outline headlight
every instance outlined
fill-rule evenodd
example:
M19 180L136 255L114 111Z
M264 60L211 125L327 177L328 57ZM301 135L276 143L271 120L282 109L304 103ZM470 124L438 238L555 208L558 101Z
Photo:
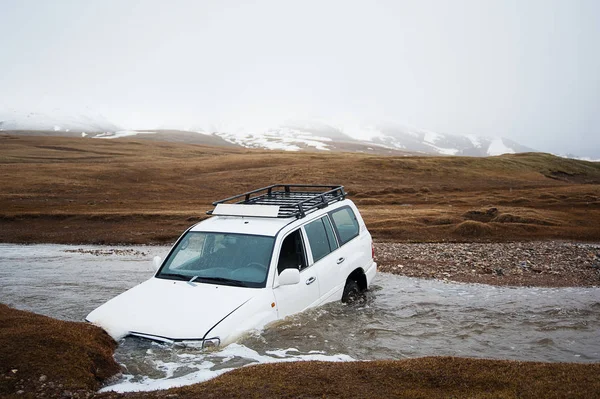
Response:
M204 340L202 346L203 349L215 348L219 346L220 344L220 339L217 337L213 338L209 338Z

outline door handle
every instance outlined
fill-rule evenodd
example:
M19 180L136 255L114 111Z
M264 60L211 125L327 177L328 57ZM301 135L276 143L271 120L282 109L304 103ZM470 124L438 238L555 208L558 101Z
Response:
M346 258L342 257L337 260L337 264L340 264L344 262L346 260L344 259Z
M315 281L316 281L316 277L312 276L314 277L310 277L307 281L306 279L306 285L310 285L311 284Z

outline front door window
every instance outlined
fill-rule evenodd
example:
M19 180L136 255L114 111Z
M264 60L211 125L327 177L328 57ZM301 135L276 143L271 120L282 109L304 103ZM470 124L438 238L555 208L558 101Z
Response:
M300 230L296 230L287 236L283 241L279 257L277 269L280 274L285 268L295 268L301 271L307 266L307 262L301 235Z

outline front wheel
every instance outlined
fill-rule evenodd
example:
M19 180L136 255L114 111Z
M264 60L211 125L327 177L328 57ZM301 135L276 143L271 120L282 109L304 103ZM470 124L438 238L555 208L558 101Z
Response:
M342 296L342 302L350 304L351 303L355 303L364 300L364 294L360 289L357 282L351 279L347 279Z

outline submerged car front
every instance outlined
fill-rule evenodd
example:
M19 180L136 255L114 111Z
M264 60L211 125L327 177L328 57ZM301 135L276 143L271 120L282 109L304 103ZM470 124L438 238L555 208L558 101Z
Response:
M201 341L203 346L214 346L227 343L246 330L259 327L277 318L276 310L271 307L273 300L272 290L266 288L269 266L274 243L274 237L248 234L197 231L191 230L183 235L171 251L154 277L114 298L90 313L86 320L102 327L115 339L130 335L162 341Z

